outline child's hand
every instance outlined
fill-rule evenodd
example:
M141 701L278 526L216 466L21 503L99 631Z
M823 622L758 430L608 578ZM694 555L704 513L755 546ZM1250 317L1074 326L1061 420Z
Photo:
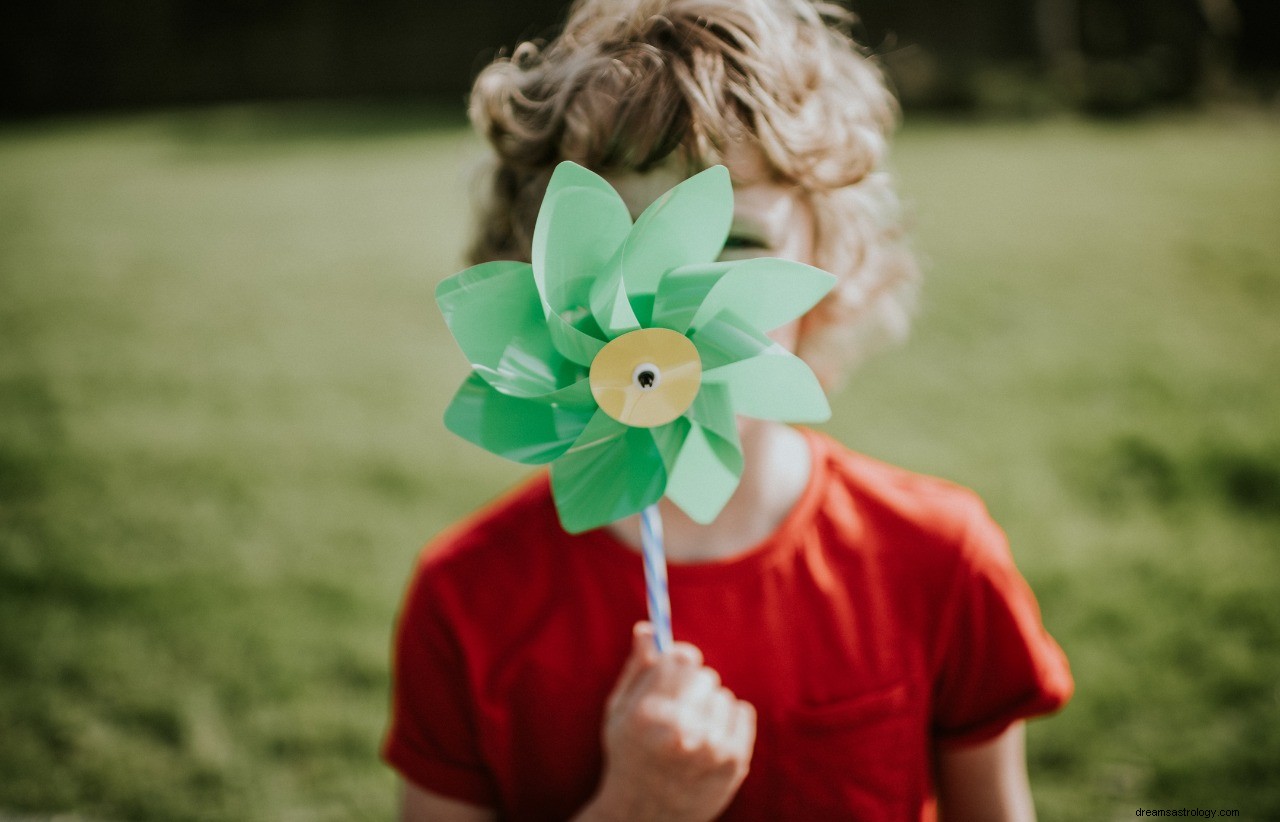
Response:
M584 818L643 820L709 820L721 813L735 794L747 772L755 739L756 719L754 708L720 685L719 674L704 665L700 650L688 643L676 643L668 654L657 653L650 624L639 622L634 631L633 648L607 706L603 735L607 766L597 797L584 813Z

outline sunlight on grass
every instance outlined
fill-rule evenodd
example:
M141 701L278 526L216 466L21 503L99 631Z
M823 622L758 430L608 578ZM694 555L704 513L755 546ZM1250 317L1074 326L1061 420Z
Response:
M466 370L430 300L435 282L460 267L480 146L450 118L391 108L235 108L6 127L0 138L0 596L0 814L74 812L107 819L385 819L392 811L394 779L375 758L386 707L389 633L402 586L422 541L517 478L519 470L444 433L442 408ZM1106 126L1069 122L983 125L915 124L902 134L895 160L931 276L913 341L871 362L837 400L832 433L867 453L976 487L1002 523L1078 678L1078 696L1061 716L1030 727L1030 756L1042 820L1121 817L1140 807L1238 807L1248 819L1280 815L1280 738L1271 732L1280 702L1280 414L1280 153L1280 123L1251 114Z

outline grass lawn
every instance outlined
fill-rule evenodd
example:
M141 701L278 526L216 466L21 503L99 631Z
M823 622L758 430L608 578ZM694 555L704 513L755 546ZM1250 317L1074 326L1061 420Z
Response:
M425 538L516 479L520 470L446 434L439 418L466 368L431 303L433 283L459 268L479 147L455 119L400 109L274 107L4 125L0 143L0 815L119 820L388 819L396 783L376 757L386 709L389 630L411 562ZM1116 125L1075 123L913 124L902 133L895 160L931 275L914 338L868 364L836 400L832 432L856 449L978 488L1011 535L1017 560L1039 595L1046 623L1071 656L1079 691L1066 712L1030 726L1030 761L1042 820L1131 818L1135 807L1239 808L1242 819L1280 818L1280 234L1280 119L1232 112Z

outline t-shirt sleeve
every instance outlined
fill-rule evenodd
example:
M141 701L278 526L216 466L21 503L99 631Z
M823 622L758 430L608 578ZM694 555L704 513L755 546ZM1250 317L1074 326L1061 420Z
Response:
M1065 655L1044 627L1035 597L1013 563L1005 534L977 502L965 528L960 556L943 617L943 631L935 678L934 737L946 746L965 746L993 739L1018 720L1055 711L1069 701L1074 685Z
M495 807L497 791L481 754L475 713L461 646L431 591L430 568L420 567L409 589L398 623L394 647L391 721L382 749L383 759L408 780L429 791L485 807Z

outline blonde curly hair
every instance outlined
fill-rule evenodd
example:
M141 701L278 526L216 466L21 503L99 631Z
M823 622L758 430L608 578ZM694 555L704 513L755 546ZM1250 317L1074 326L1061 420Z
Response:
M839 276L839 286L802 321L798 350L827 386L837 385L849 368L881 344L905 337L919 279L918 267L906 246L899 205L882 162L899 112L878 68L847 35L852 16L838 7L801 0L577 0L560 35L550 43L526 42L486 67L476 79L468 105L471 121L496 152L491 188L482 204L478 232L470 254L473 263L496 259L528 259L534 222L552 169L561 160L571 160L604 174L648 171L661 162L682 162L690 173L721 161L727 146L744 143L759 150L777 181L796 186L815 214L815 264Z

